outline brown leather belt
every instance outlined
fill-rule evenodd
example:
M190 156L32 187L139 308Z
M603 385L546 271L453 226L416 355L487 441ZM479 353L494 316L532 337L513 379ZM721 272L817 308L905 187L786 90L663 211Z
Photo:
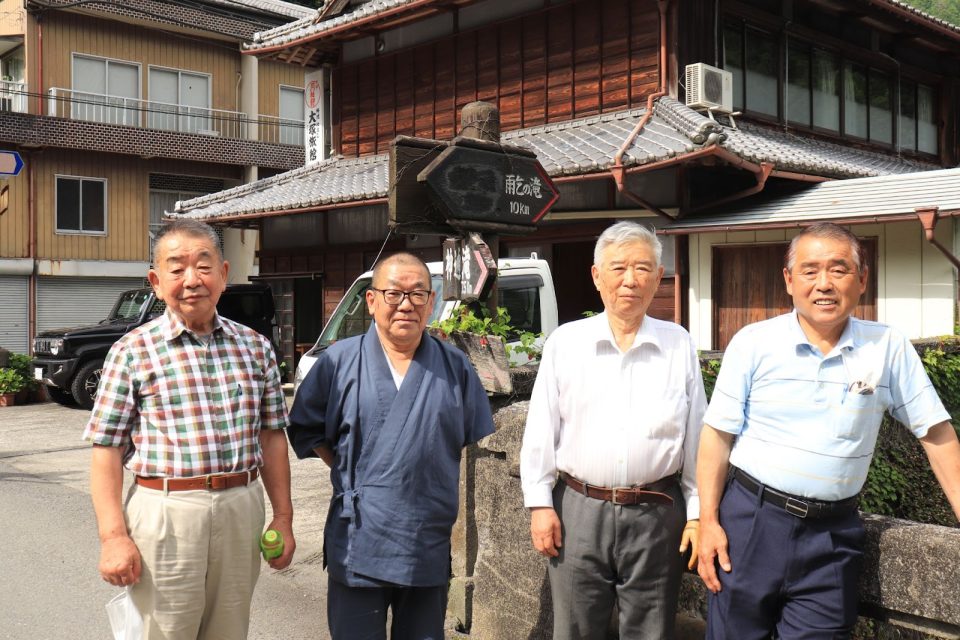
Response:
M589 485L575 478L564 472L560 472L560 477L571 489L588 497L595 499L611 502L618 505L634 505L644 503L653 503L671 505L675 502L672 497L655 489L666 489L677 482L674 476L667 477L645 486L621 487L609 488Z
M218 491L245 486L257 479L259 473L257 468L250 471L243 472L176 478L153 477L135 476L135 483L149 489L173 491L200 490Z

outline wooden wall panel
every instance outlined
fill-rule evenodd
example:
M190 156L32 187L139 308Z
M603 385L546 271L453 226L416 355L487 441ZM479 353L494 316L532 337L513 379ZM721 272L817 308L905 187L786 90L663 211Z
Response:
M455 105L456 84L455 79L455 48L452 39L438 42L435 48L434 122L434 130L433 137L437 139L451 139L459 128L459 120Z
M377 93L378 80L377 75L377 65L375 60L368 60L358 66L357 93L359 115L358 130L358 150L359 156L376 152Z
M504 131L644 105L647 95L658 88L659 21L654 0L580 0L528 16L458 34L437 41L339 67L335 72L334 135L338 149L345 157L386 150L395 134L447 139L455 135L463 105L482 99L500 106L501 127Z
M397 108L395 120L396 134L413 135L414 129L414 77L413 73L414 67L412 56L396 56L395 76L396 80L396 102Z
M629 83L630 101L633 106L643 106L647 96L659 88L659 16L654 3L649 1L632 3L631 9L629 61Z
M523 67L521 35L521 21L512 21L502 25L500 30L499 63L499 104L501 127L504 131L521 128L522 116L521 112L522 102Z
M600 26L600 14L594 5L581 3L574 6L574 18L575 22L573 59L574 69L574 117L581 117L598 113L600 108L599 92L600 74L600 49L602 34Z
M524 19L521 41L522 43L523 85L520 128L524 127L544 123L546 119L546 29L540 17Z
M345 68L337 73L336 84L340 90L335 93L339 98L340 148L340 153L346 156L358 156L358 132L359 122L357 66Z
M435 92L434 53L433 47L421 47L414 50L414 136L431 138L435 135L434 107L437 96Z
M396 135L396 107L395 90L396 86L395 75L396 57L391 57L379 61L376 78L377 82L376 143L378 152L388 151L389 143Z
M620 0L605 0L601 16L602 22L601 26L603 37L601 43L600 111L625 109L629 103L628 87L629 64L630 10L631 5Z
M455 91L456 113L456 121L459 122L460 114L463 106L478 99L477 84L477 45L478 33L474 31L462 35L456 41Z
M499 36L497 27L484 27L477 32L477 48L476 67L477 89L477 100L485 101L497 104L499 97L499 75L497 66L499 58Z
M546 121L551 122L569 120L573 115L573 59L572 55L573 43L573 11L571 7L565 6L548 14L547 25L547 48L546 70L547 76L547 98Z

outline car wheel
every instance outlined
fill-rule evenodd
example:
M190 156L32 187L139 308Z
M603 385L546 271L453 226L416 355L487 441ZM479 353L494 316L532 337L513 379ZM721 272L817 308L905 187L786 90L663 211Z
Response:
M65 406L76 406L76 401L70 392L59 387L47 386L46 390L51 399L58 404Z
M92 408L98 390L103 369L103 363L97 361L89 362L82 366L72 382L71 387L72 394L81 408L86 409Z

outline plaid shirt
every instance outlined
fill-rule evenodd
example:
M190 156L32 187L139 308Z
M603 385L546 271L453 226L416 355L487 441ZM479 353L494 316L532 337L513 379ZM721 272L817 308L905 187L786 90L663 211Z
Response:
M169 309L164 315L129 332L114 344L106 359L95 405L83 437L97 445L125 447L124 465L135 474L145 476L184 477L251 470L263 464L259 435L260 429L281 429L287 426L287 413L274 351L268 340L253 330L217 315L206 343L189 330Z

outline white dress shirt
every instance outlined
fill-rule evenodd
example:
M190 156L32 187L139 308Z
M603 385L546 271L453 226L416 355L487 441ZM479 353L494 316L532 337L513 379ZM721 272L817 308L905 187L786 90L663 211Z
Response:
M706 401L697 353L689 334L677 324L645 317L630 349L621 353L609 324L606 313L560 326L547 340L529 407L520 460L521 479L525 507L553 507L552 490L560 470L588 484L604 487L624 487L649 484L682 470L681 486L686 502L688 520L699 518L699 501L696 485L696 454Z

